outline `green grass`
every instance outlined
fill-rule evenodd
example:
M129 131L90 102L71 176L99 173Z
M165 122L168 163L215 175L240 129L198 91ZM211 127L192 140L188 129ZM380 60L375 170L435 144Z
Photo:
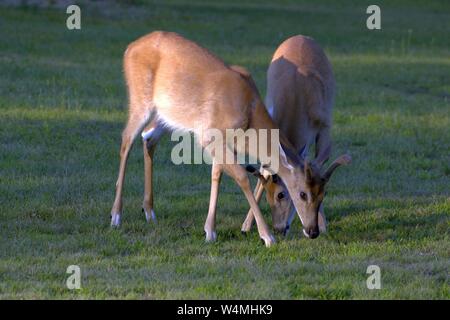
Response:
M65 27L65 8L0 7L0 298L199 298L237 298L428 299L449 298L450 224L450 5L445 1L404 1L378 2L382 10L382 31L368 31L365 26L367 1L277 1L221 2L191 1L123 1L119 3L82 4L82 31L68 31ZM114 194L121 131L126 118L126 94L123 80L121 59L127 44L141 35L157 29L176 31L212 50L228 63L245 65L252 73L261 91L265 93L265 74L271 55L279 43L290 35L305 34L316 38L329 55L336 75L338 90L334 112L334 155L347 151L353 156L353 165L338 170L329 185L325 206L330 232L312 241L300 237L301 227L297 218L289 236L268 249L261 245L256 232L244 238L238 230L249 207L243 195L228 177L222 181L218 207L218 243L204 244L203 227L209 200L209 165L177 166L170 163L171 142L166 138L157 149L155 174L156 184L155 196L158 225L147 225L141 211L143 184L142 142L137 142L130 158L125 188L123 224L119 230L109 228L109 216ZM65 287L67 265L80 265L82 273L82 290L71 291ZM381 290L368 290L366 268L372 264L381 266L382 286ZM269 209L264 201L262 208L269 222Z

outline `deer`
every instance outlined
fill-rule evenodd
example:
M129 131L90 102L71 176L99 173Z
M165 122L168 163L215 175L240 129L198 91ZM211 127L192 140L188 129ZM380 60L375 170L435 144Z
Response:
M222 130L233 129L267 131L269 136L277 127L268 113L251 76L244 68L232 68L208 50L176 33L161 31L155 31L130 43L125 51L123 60L125 77L128 94L128 119L122 134L119 169L114 202L111 211L111 226L119 227L123 208L122 197L126 167L129 153L135 139L150 123L152 131L143 133L151 140L151 135L158 136L165 130L183 130L194 133L203 148L210 142L203 132L209 129ZM318 233L317 208L308 204L301 195L306 192L310 192L306 184L304 164L300 160L289 141L280 132L274 155L279 165L275 169L271 161L261 162L264 168L278 174L283 181L297 211L301 217L306 233L313 235ZM267 247L274 244L275 240L265 221L254 196L246 169L238 163L220 163L212 152L210 203L204 228L206 235L206 241L216 241L215 223L216 209L220 180L223 172L227 173L237 184L244 194L252 210L260 237ZM151 155L154 150L154 143L147 141L144 148L146 178L151 178ZM152 195L148 194L144 198L144 211L150 220L155 218L152 205ZM146 180L144 189L147 193L151 184L150 180ZM268 138L266 142L272 151L272 139ZM223 149L236 147L223 144ZM251 155L260 160L258 153Z
M325 192L325 187L336 168L351 163L351 157L346 154L339 156L325 172L322 167L331 155L331 142L332 108L334 103L335 87L335 80L330 62L319 44L312 38L300 35L296 35L285 40L276 50L273 56L267 72L267 92L265 102L272 119L293 146L304 164L304 170L305 188L300 195L302 200L318 210L319 233L325 232L327 222L324 214L323 203ZM286 189L285 180L264 170L259 171L250 165L246 168L258 178L258 182L254 192L257 203L265 190L266 199L271 209L273 228L278 232L286 235L295 216L295 205ZM253 212L251 208L242 226L242 232L249 232L253 223ZM312 161L307 159L308 149L315 143L315 157ZM319 234L303 233L308 237L315 237Z

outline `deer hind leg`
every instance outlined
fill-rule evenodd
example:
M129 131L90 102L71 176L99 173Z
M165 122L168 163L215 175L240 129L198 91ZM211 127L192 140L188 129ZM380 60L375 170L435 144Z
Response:
M156 222L156 216L153 209L153 159L156 146L164 132L164 129L157 122L155 118L145 129L142 133L143 143L144 167L144 194L143 205L142 210L145 215L146 221L149 222L151 221Z
M116 193L114 203L111 212L111 226L117 226L120 224L120 218L122 211L122 193L126 167L129 152L137 135L138 135L156 113L156 109L151 98L152 96L152 83L153 77L152 70L141 62L136 55L140 50L139 46L132 45L127 48L124 57L124 68L126 81L128 90L129 102L129 115L127 124L122 134L122 143L120 153L120 161L119 172L116 187Z
M120 162L118 178L116 184L116 191L114 203L111 212L111 226L119 226L122 212L122 194L125 175L126 166L130 150L136 137L143 129L150 119L150 110L139 112L135 108L135 112L130 112L127 124L122 134L122 142L120 152ZM130 111L133 110L130 106Z
M248 212L247 216L243 224L242 223L241 231L242 233L246 233L250 231L252 227L254 221L254 217L251 207ZM262 182L258 179L256 187L254 192L255 200L259 203L263 193L264 189Z
M227 164L223 166L224 170L233 178L242 190L247 199L249 203L257 224L259 234L264 243L268 247L275 243L275 239L272 234L271 234L267 225L265 222L256 200L251 189L250 182L245 169L241 165L237 164Z
M222 174L222 166L213 161L211 173L211 187L210 200L208 214L204 227L205 235L206 233L206 241L211 242L216 241L217 237L215 229L215 224L216 210L219 188L220 182Z

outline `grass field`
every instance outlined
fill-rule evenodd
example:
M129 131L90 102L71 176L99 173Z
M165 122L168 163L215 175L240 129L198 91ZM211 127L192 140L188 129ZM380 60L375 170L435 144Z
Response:
M382 11L382 31L369 31L366 27L368 1L266 1L139 1L82 3L82 30L67 31L65 8L46 8L23 6L0 8L0 298L57 298L72 299L135 298L164 299L168 298L369 299L449 299L450 236L450 3L446 1L377 1ZM123 224L119 230L111 230L109 216L114 194L121 131L126 119L126 95L122 71L122 55L128 43L140 36L156 29L176 31L210 49L229 63L246 66L252 73L263 95L265 91L265 74L271 55L281 41L294 34L312 35L323 46L333 65L338 86L333 125L334 156L347 151L353 156L353 164L337 171L329 185L325 208L330 230L314 241L301 237L300 221L296 218L290 235L269 249L260 244L256 230L246 237L240 235L240 227L248 209L244 196L228 177L222 181L217 223L218 241L212 245L204 243L203 226L209 202L209 165L175 166L170 161L171 143L167 137L157 149L155 173L157 225L146 224L141 209L143 186L142 142L137 141L130 157L125 188ZM79 264L82 274L81 290L66 289L66 267ZM380 266L382 289L368 291L366 268L372 264ZM268 223L271 217L265 200L261 205Z

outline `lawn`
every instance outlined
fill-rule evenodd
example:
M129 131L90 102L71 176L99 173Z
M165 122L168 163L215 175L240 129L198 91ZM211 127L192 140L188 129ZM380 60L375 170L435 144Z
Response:
M306 299L449 299L450 235L450 3L446 1L377 1L382 11L382 30L369 31L366 27L368 1L227 1L134 1L82 3L82 30L67 30L65 7L0 6L0 298L41 299L45 298L82 299L92 298L205 299ZM272 53L283 40L296 33L312 36L323 46L333 65L337 83L337 94L333 117L334 156L347 151L352 155L353 165L338 170L329 184L325 210L329 223L328 232L315 240L302 238L300 220L296 219L287 238L277 237L277 244L269 249L262 245L255 230L248 236L241 235L240 227L249 207L244 196L231 179L222 179L217 220L218 241L212 245L204 242L203 226L209 203L209 165L173 165L169 159L173 143L166 137L158 147L155 167L157 224L147 224L141 210L143 187L142 143L137 141L130 157L124 192L124 212L121 229L113 230L109 225L119 158L120 137L126 118L126 94L122 70L122 55L128 43L153 30L176 31L206 47L231 64L243 65L251 71L261 92L265 93L265 75ZM68 265L81 266L81 290L68 290L66 284ZM369 290L366 285L368 265L379 265L381 272L381 290ZM271 221L268 205L263 201L261 206L267 222Z

